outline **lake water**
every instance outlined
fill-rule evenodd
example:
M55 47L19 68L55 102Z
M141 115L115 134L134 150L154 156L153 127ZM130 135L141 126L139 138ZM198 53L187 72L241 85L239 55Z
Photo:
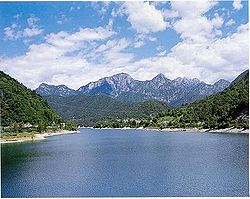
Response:
M59 197L110 196L249 196L248 171L248 134L227 134L168 132L147 131L139 130L115 130L81 129L79 134L55 136L42 141L36 142L13 144L5 144L1 146L2 160L2 176L1 193L2 197Z

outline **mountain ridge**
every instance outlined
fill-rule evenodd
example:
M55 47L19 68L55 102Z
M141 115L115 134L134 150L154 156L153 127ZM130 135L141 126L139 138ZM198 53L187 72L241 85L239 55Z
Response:
M215 94L227 88L230 84L227 80L221 79L213 84L208 84L196 78L192 79L178 77L178 78L172 80L168 79L165 75L161 73L156 76L150 80L141 81L133 79L129 74L125 73L120 73L107 77L102 78L97 81L94 81L82 86L77 90L71 89L64 85L60 85L56 86L43 83L36 90L37 93L42 96L53 95L65 96L69 96L81 94L93 96L104 94L121 100L140 101L151 100L155 100L162 101L168 103L173 106L177 106L181 105L185 103L190 103L198 99L204 98L204 97ZM187 94L190 98L184 99Z
M104 128L108 127L117 128L131 127L132 128L156 128L160 129L177 128L185 129L192 128L207 130L212 130L210 131L221 129L235 129L244 130L249 129L249 69L240 74L233 82L230 86L221 92L216 94L183 106L170 109L163 111L157 115L150 118L145 118L141 120L112 120L100 121L96 123L95 128Z

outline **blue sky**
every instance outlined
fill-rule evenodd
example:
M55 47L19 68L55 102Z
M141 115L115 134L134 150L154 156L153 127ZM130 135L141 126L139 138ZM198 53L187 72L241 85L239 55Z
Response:
M248 67L248 1L241 1L209 2L205 1L187 2L180 1L176 2L141 2L12 2L0 3L0 69L9 74L34 90L40 83L45 82L51 84L64 84L72 88L76 88L105 76L109 76L121 72L129 73L133 78L141 80L151 79L159 73L165 74L168 78L173 79L179 77L197 78L208 83L213 83L221 78L231 80Z

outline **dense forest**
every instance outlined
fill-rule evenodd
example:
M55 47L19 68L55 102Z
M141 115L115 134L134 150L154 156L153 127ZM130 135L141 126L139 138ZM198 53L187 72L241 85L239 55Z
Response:
M46 130L47 126L56 126L61 124L62 119L48 104L42 97L38 95L33 91L29 89L8 75L1 71L0 72L0 82L1 104L1 125L5 130L9 130L17 133L25 130L32 130L40 132Z
M160 112L168 109L168 106L164 102L154 101L137 102L121 101L110 97L105 95L91 96L82 95L70 96L65 97L61 96L49 95L51 96L44 96L44 97L52 107L56 110L58 114L62 115L65 120L74 120L77 124L87 126L93 126L97 121L115 119L138 118L136 119L148 118Z
M150 127L163 129L164 128L185 128L194 127L208 129L219 129L231 127L236 128L242 128L246 129L249 128L249 71L246 71L233 81L230 87L219 93L215 95L206 98L178 108L173 109L169 108L169 109L158 114L150 118L141 119L141 120L136 119L116 120L109 120L97 122L95 126L96 128L111 127L115 128L122 127Z

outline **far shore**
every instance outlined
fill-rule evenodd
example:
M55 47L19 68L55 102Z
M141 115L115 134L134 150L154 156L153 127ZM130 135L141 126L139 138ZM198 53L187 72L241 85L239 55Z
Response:
M145 128L141 127L137 128L123 127L125 128L95 128L98 129L108 129L131 130L141 130L150 131L169 132L198 132L205 133L203 132L214 133L242 133L247 134L249 133L249 129L238 129L234 128L218 129L209 129L189 128L185 128L187 129L181 128L166 128L162 129L150 128ZM79 133L79 130L75 131L61 130L62 131L54 132L48 132L39 134L39 133L34 134L34 137L24 137L18 138L6 139L0 138L0 144L14 143L18 143L30 141L37 141L44 140L48 137L53 136L68 134L72 134ZM79 127L82 128L89 128L94 129L93 127Z
M166 128L162 129L152 128L145 128L141 127L137 128L123 127L125 128L99 128L102 129L111 129L128 130L128 129L135 130L143 130L152 131L169 132L201 132L218 133L243 133L247 134L249 133L249 129L240 129L234 128L216 129L208 129L190 128ZM91 127L82 127L85 128L93 128Z
M62 131L54 132L48 132L39 134L39 133L34 134L34 135L33 139L32 137L15 138L11 139L6 139L0 138L0 142L1 144L14 143L18 143L30 141L36 141L45 140L46 138L47 137L60 135L69 134L74 134L79 132L80 131L76 131L60 130Z

